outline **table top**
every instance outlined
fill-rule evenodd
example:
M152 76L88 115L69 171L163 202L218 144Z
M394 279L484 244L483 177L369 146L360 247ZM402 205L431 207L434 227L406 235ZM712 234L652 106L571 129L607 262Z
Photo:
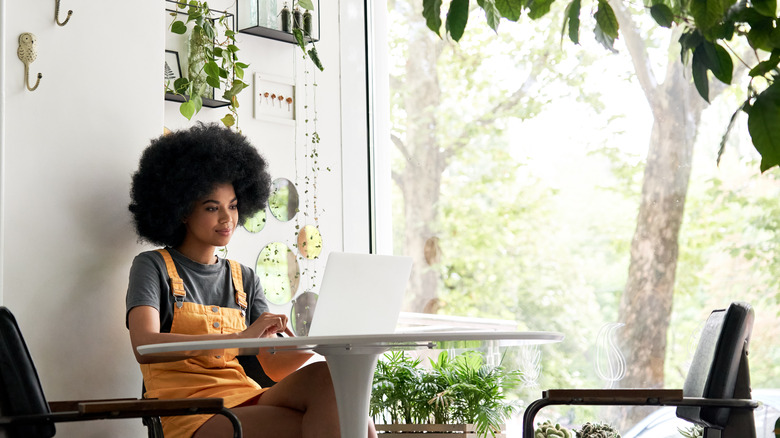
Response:
M530 345L560 342L564 337L562 333L539 331L526 332L508 331L474 331L416 332L381 334L325 336L288 337L245 339L222 339L218 340L177 342L145 345L138 347L139 354L146 356L169 356L173 353L185 356L192 356L218 354L229 350L234 354L247 355L256 354L261 350L276 352L304 350L344 350L410 348L472 348L469 342L482 343L489 341L497 341L500 346Z

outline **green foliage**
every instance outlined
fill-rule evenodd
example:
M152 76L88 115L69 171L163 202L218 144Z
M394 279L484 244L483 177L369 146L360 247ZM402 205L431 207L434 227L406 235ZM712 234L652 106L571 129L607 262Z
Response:
M402 351L394 351L387 354L378 362L374 376L370 407L370 414L376 420L380 418L386 422L413 424L435 423L440 424L476 424L478 433L483 437L495 433L503 422L510 417L516 406L506 400L506 392L518 386L520 382L520 371L507 371L500 366L485 366L482 354L471 351L451 358L445 350L435 360L431 358L429 371L422 368L420 359L411 359Z
M735 66L729 51L742 40L754 49L756 61L750 66L744 58L738 59L749 69L750 81L746 100L741 106L748 113L748 124L754 147L762 155L761 168L762 172L780 164L780 135L776 128L780 111L780 95L774 85L780 75L780 30L777 26L777 0L691 0L679 2L675 0L654 0L646 9L658 25L667 28L680 27L684 30L680 40L682 61L690 64L690 72L698 93L709 103L710 75L725 84L730 85ZM510 21L518 21L524 10L530 19L538 19L548 14L552 0L480 0L477 5L485 12L490 29L498 30L498 15ZM614 43L619 36L619 24L611 5L605 0L591 0L591 8L596 24L594 30L595 40L609 50L615 52ZM457 42L463 37L468 19L462 16L465 0L453 0L449 5L446 33ZM567 7L561 32L576 44L580 43L580 11L584 5L578 0L572 0ZM423 0L425 20L429 27L440 37L442 0ZM731 133L731 121L723 139ZM457 16L458 20L449 20L450 15Z
M169 29L173 34L184 35L189 31L202 37L190 40L199 42L197 47L190 50L198 50L203 57L204 62L199 71L193 72L189 78L183 77L176 80L173 85L173 89L165 91L188 97L180 106L180 113L189 120L202 109L202 98L207 86L224 90L222 98L229 102L228 108L230 112L220 120L229 128L237 123L239 102L236 96L249 85L243 81L244 70L249 65L238 61L238 50L234 31L227 26L227 13L218 13L210 9L206 1L192 0L177 3L177 9L186 10L187 19L183 21L178 18L179 12L172 12L173 21ZM205 74L204 81L199 80Z
M310 42L312 46L307 52L306 46L307 44L305 37L309 37L309 35L304 36L302 29L298 28L293 28L293 34L299 47L300 47L304 54L304 58L309 57L314 65L321 71L324 71L324 67L319 58L318 53L315 46L313 41Z

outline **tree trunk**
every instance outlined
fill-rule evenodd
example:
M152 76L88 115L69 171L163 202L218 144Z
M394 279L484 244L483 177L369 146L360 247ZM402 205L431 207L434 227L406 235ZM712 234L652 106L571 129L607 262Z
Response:
M636 229L631 246L631 257L627 282L620 302L619 321L626 323L621 333L623 350L627 360L627 373L620 383L621 387L663 388L664 384L664 369L668 327L670 323L678 252L678 238L682 222L691 169L694 142L704 103L684 76L682 64L676 58L668 70L664 84L656 88L652 108L654 120L648 152ZM630 409L618 423L618 428L624 430L637 422L649 412L644 409Z
M420 20L410 18L411 33L405 73L406 83L404 102L407 120L405 140L402 147L406 160L404 169L397 178L404 200L405 239L404 243L405 253L414 259L407 296L411 299L403 305L406 311L421 312L436 310L438 275L426 262L424 250L427 241L437 235L433 227L437 222L441 177L446 165L444 155L437 136L437 125L436 112L440 104L441 93L436 67L443 43L425 27ZM421 5L415 5L413 13L415 18L421 15Z

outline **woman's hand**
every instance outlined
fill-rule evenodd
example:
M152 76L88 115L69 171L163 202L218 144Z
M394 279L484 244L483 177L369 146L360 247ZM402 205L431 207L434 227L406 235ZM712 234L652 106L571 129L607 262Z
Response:
M259 317L242 333L242 337L249 338L272 337L276 336L277 333L284 333L290 336L294 336L291 330L287 327L288 319L286 315L282 314L276 314L265 312Z

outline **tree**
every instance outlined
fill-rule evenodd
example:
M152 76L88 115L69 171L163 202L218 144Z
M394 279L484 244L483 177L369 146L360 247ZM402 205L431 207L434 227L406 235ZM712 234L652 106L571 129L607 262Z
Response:
M627 6L619 0L598 0L594 15L596 39L611 51L620 29L633 63L635 73L653 115L653 125L650 138L636 228L632 242L628 277L620 303L618 320L627 324L621 332L623 350L631 364L620 384L626 387L664 387L667 338L671 315L679 247L678 242L690 177L693 147L702 113L708 101L722 91L725 87L709 83L708 70L724 83L730 83L733 68L730 57L718 43L729 32L715 30L716 24L705 21L695 0L690 11L678 5L676 18L670 6L656 0L650 10L657 23L668 27L675 19L687 24L676 29L668 49L670 54L663 81L659 82L655 76L651 60L640 30ZM776 155L775 136L778 129L765 125L780 113L780 100L775 101L773 77L769 76L766 90L757 95L751 83L751 95L741 108L747 108L754 145L762 155L761 171L780 163L780 155ZM516 22L524 10L533 20L549 13L551 1L514 1L496 2L484 0L477 3L485 12L488 24L495 30L501 16ZM462 37L468 18L468 1L453 0L450 4L445 29L455 41ZM563 29L574 43L579 42L581 0L574 0L567 6ZM424 15L430 29L440 34L440 2L424 0ZM694 84L690 84L684 74L683 60L690 53L694 54L691 64ZM622 420L622 426L634 423L647 413L635 408ZM780 57L779 51L776 59L765 60L762 68L776 67ZM720 21L738 25L741 19L723 17ZM748 18L751 5L736 5ZM678 50L677 37L682 45L682 57L673 56ZM696 20L683 19L689 12ZM751 73L753 77L760 76L755 67Z
M693 0L682 2L671 0L651 0L645 7L660 26L670 28L676 25L682 32L679 40L681 47L681 60L688 65L697 90L704 100L710 102L709 85L710 74L725 84L730 85L734 71L734 63L729 53L730 49L742 65L749 68L750 81L747 87L747 98L739 108L748 114L748 126L755 148L762 155L761 172L780 164L780 130L776 129L780 121L780 81L776 80L780 74L780 30L776 26L778 17L776 0L719 0L715 1ZM524 11L534 20L547 15L554 0L476 0L484 12L489 26L496 32L502 17L516 22ZM593 0L592 11L596 22L594 30L596 40L611 51L619 34L620 24L614 8L615 2L604 0ZM457 42L463 36L470 14L469 0L452 0L446 13L445 33ZM562 31L575 45L579 43L581 0L571 0L567 7ZM423 0L423 15L429 28L437 35L441 35L441 0ZM746 43L753 50L754 58L752 65L736 54L733 41ZM732 127L733 117L724 133L724 142Z
M454 160L470 148L477 147L484 151L497 145L475 141L481 136L502 131L500 121L512 117L531 117L550 97L528 91L542 88L542 83L551 81L561 76L549 67L561 56L546 49L556 35L549 31L545 39L530 47L507 37L496 43L495 50L513 54L516 71L522 72L523 80L508 90L488 90L483 83L494 79L479 77L484 57L479 50L461 50L456 46L432 36L420 18L420 4L396 2L391 9L405 17L405 33L391 50L405 51L404 64L397 69L403 73L392 76L394 94L392 103L398 121L393 127L392 142L403 158L403 164L396 167L391 177L402 193L404 217L404 252L414 258L408 296L413 297L405 305L406 310L434 312L438 305L438 290L441 274L436 266L438 244L442 177ZM451 77L441 77L436 73L437 64L457 62L459 72ZM457 96L443 95L440 81L454 81L463 94ZM574 86L581 80L574 71L566 79ZM479 46L484 41L476 39L468 44ZM448 107L449 111L437 113L439 107Z

